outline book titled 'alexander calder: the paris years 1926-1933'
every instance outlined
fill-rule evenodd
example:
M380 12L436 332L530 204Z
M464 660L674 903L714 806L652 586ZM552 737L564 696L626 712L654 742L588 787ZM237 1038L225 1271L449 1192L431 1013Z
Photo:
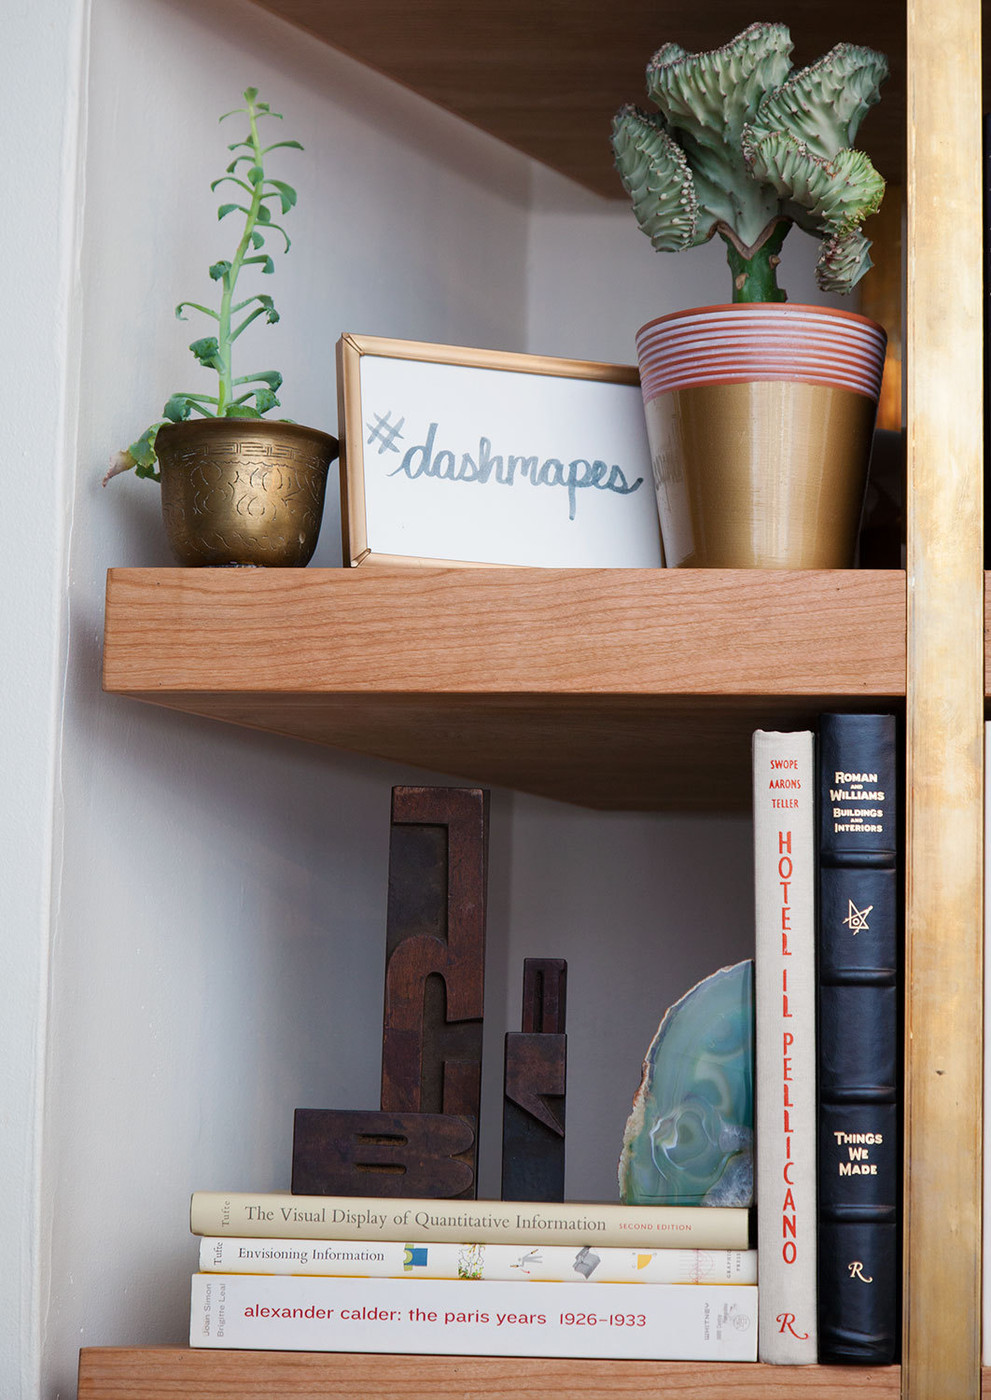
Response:
M189 1345L199 1348L678 1360L755 1361L757 1290L754 1286L420 1280L196 1273L192 1279Z

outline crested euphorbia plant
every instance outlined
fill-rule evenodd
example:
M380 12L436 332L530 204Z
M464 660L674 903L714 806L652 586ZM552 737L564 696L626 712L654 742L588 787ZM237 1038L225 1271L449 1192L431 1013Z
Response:
M233 257L218 261L209 268L210 279L219 284L219 303L216 308L190 301L179 303L174 312L182 320L188 308L213 320L216 333L195 340L189 347L199 365L216 372L215 394L191 390L174 393L163 406L162 418L151 424L140 437L125 450L115 453L103 484L113 476L133 468L138 476L160 480L155 449L157 430L167 422L179 423L193 415L216 418L259 418L280 404L277 395L283 376L273 369L237 376L233 372L233 345L248 327L262 315L269 324L280 320L271 295L255 293L239 299L236 288L243 272L252 267L267 275L273 272L275 264L266 244L269 234L280 234L285 252L290 248L289 236L273 219L272 204L284 215L295 205L297 197L293 187L266 174L265 157L273 150L286 147L303 149L297 140L283 140L264 145L259 133L260 119L282 117L258 98L257 88L247 88L243 94L247 106L224 114L219 120L239 114L248 116L248 135L227 148L236 154L224 173L210 187L233 186L232 197L218 207L218 220L239 215L243 223Z
M727 244L735 302L785 301L775 279L782 241L793 223L822 240L815 274L821 291L849 293L870 266L869 245L859 225L880 206L885 186L867 155L851 148L864 113L879 99L879 86L889 71L884 56L870 49L841 43L808 68L791 70L792 41L787 25L756 22L720 49L692 55L674 43L659 48L647 67L647 90L656 112L625 105L614 118L612 142L617 167L641 228L659 251L674 251L702 244L718 233Z

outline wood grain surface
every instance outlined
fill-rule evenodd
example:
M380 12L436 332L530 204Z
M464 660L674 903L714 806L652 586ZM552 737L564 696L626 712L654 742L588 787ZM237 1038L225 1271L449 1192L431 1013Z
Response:
M175 1348L91 1348L81 1351L78 1400L305 1400L463 1400L547 1400L548 1395L587 1400L832 1400L897 1400L900 1368L778 1367L744 1363L651 1362L304 1353L216 1351ZM984 1395L991 1395L987 1374Z
M503 786L602 809L704 811L745 810L750 802L750 737L754 728L806 727L821 709L896 703L905 695L905 574L898 571L729 571L707 570L363 569L109 571L103 681L108 691L223 720L393 760L479 784Z
M905 1260L903 1359L905 1400L971 1400L980 1387L982 1192L983 723L986 680L983 568L983 306L980 0L908 0L909 162L907 245L910 250L907 295L908 544L906 851ZM946 265L955 268L952 297L939 285Z
M790 26L796 67L815 61L839 41L874 46L887 54L891 70L880 104L871 110L857 139L887 180L898 184L904 173L905 73L904 6L896 0L864 6L853 0L834 0L828 7L811 0L777 0L770 13L756 12L750 0L709 0L703 5L657 5L655 0L508 0L466 7L457 0L360 0L262 0L263 6L605 198L625 198L612 164L609 134L612 115L625 101L647 106L644 71L652 54L670 40L694 52L724 45L757 18L785 22Z

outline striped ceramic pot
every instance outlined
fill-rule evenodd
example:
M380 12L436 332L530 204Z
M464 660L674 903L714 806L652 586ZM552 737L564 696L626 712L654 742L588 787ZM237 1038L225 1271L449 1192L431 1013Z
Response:
M666 564L687 567L844 568L854 563L886 344L885 330L864 316L826 307L785 303L757 303L699 308L660 317L641 328L636 341Z

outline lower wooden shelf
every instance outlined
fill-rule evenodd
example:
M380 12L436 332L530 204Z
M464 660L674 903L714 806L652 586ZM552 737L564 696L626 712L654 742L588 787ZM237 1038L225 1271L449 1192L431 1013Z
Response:
M834 1400L841 1392L846 1400L896 1400L900 1390L900 1368L777 1367L739 1363L664 1362L202 1350L157 1348L84 1348L80 1354L78 1400L284 1400L459 1400L546 1400L548 1394L592 1400L778 1400ZM982 1394L991 1397L991 1371L984 1371Z

